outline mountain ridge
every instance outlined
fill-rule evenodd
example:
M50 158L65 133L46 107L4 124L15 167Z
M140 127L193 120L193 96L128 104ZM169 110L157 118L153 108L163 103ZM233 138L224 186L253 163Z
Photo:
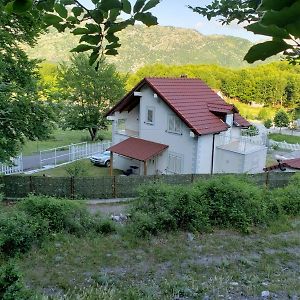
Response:
M118 70L124 72L134 72L141 67L145 65L159 63L171 65L198 64L214 64L226 67L246 67L251 65L242 60L244 56L253 44L248 40L237 37L221 35L203 35L195 29L189 29L170 26L156 26L148 27L140 25L134 25L118 33L122 45L119 49L119 55L112 57L107 57L108 61L115 64ZM47 61L57 63L68 60L71 54L69 51L78 44L78 37L74 36L70 32L62 33L58 33L51 29L49 33L42 35L34 48L24 47L30 58L44 59Z

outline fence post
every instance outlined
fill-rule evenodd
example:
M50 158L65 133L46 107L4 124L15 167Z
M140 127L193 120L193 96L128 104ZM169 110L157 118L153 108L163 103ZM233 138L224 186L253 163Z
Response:
M269 186L269 172L266 172L265 186L268 188Z
M116 198L116 176L112 176L112 194L113 198Z
M33 187L32 176L29 176L29 189L30 193L33 193Z
M195 182L194 181L194 174L191 174L191 183Z
M75 190L75 186L73 185L75 185L75 181L73 176L71 176L70 181L70 187L71 199L74 199L75 197L75 193L74 195Z

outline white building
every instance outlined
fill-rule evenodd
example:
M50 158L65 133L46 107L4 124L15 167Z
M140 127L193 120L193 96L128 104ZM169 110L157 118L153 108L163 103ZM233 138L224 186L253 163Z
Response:
M113 134L111 152L111 162L114 168L126 170L133 166L136 174L207 174L219 172L232 173L247 172L251 173L262 172L266 158L266 148L260 145L254 145L245 141L241 141L241 129L249 127L250 123L239 115L237 109L232 105L228 104L199 79L177 78L145 78L105 115L112 121Z

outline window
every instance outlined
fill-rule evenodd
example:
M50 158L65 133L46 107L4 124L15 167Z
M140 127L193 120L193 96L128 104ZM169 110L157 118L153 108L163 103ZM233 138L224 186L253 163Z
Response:
M172 115L170 115L168 119L168 131L174 133L181 133L181 123L180 119L176 116Z
M154 108L152 107L147 107L146 114L146 123L152 125L154 124Z
M168 170L169 172L174 174L178 174L182 173L183 165L183 155L178 154L174 153L170 153L169 155L168 164Z
M117 126L117 130L118 132L123 131L125 131L125 126L126 120L124 119L118 119Z

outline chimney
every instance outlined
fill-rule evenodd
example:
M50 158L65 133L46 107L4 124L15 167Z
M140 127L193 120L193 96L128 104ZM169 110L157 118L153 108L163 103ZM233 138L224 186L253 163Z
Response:
M180 78L188 78L187 74L181 74Z

